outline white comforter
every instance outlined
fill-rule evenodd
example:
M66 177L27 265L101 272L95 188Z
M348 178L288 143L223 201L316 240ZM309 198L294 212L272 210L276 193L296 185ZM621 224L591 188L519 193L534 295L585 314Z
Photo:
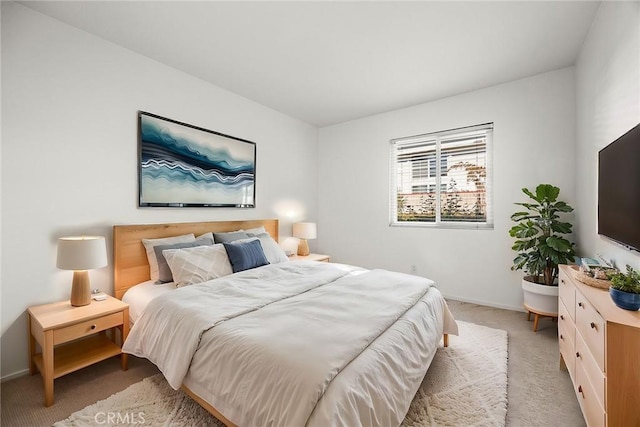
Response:
M325 394L339 374L400 318L425 297L434 282L422 278L379 270L368 271L334 264L307 262L293 262L266 266L202 284L180 289L152 300L134 326L123 348L125 352L149 359L159 367L173 388L179 388L193 363L193 370L207 376L208 401L235 424L260 426L279 425L294 426L335 424L336 420L331 420L334 409L326 405L349 405L335 400L344 392L336 390L325 400ZM442 313L438 330L442 333ZM341 418L337 423L344 423L348 415ZM368 415L375 422L377 415ZM393 422L403 418L403 412ZM381 422L388 422L388 414Z

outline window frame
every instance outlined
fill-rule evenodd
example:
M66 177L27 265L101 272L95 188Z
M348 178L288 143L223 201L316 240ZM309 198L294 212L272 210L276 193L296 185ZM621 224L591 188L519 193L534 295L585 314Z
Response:
M493 188L493 136L494 122L417 135L392 139L389 144L390 180L389 197L390 195L389 223L390 227L417 227L463 229L493 229L494 225L492 192ZM485 189L485 199L486 221L452 221L442 220L442 207L441 196L442 192L443 162L449 155L442 156L442 143L452 139L456 136L461 137L468 136L472 137L474 133L485 137L485 166L486 170ZM436 168L434 176L429 178L435 178L435 221L398 221L398 147L405 147L424 142L426 147L430 141L435 141L435 164ZM418 185L411 182L411 186Z

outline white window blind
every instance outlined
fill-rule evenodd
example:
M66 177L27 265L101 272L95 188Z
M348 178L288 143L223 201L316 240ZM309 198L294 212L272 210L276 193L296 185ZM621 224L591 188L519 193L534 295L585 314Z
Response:
M491 190L491 148L493 129L493 123L479 125L421 135L395 139L390 142L390 225L403 225L412 226L421 225L462 228L493 228Z

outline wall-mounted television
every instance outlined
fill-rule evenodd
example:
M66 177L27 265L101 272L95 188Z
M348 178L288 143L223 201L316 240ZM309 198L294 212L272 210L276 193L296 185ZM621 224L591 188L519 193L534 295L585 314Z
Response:
M640 251L640 123L600 151L599 150L598 173L598 233L615 241L630 249Z

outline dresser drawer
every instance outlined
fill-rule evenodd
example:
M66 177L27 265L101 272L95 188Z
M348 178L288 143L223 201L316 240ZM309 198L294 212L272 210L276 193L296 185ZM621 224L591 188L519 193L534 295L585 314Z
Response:
M562 301L559 302L558 319L558 327L559 337L560 341L564 340L568 340L571 346L571 348L575 348L575 325L568 314L569 312Z
M576 380L575 385L577 397L583 413L589 427L605 427L605 411L600 405L600 403L592 386L589 381L581 364L576 364Z
M559 324L558 328L559 344L559 349L568 371L573 382L575 382L575 371L576 359L574 343L568 337L573 334L571 333L575 333L574 329L570 329L569 331L565 330L565 325Z
M123 312L119 312L72 325L54 330L54 345L60 344L93 334L123 324Z
M572 282L561 269L559 276L558 287L559 285L559 300L563 301L568 311L570 317L575 323L575 288Z
M586 375L601 406L605 408L605 376L594 359L582 338L580 334L576 334L576 369L580 369Z
M588 301L579 291L576 291L576 327L577 331L582 337L590 352L597 363L601 371L605 373L605 359L604 355L605 349L605 330L606 324L602 318Z

